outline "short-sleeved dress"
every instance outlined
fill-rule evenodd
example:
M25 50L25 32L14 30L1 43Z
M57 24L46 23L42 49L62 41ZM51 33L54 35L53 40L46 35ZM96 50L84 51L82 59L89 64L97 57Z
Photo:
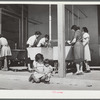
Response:
M91 37L89 35L88 33L85 33L83 34L83 45L85 45L85 47L84 47L84 58L86 61L91 61L91 54L90 54L90 49L89 49L89 38ZM85 44L86 44L86 45Z
M50 65L47 67L44 66L44 73L48 75L50 77L52 73L53 69L54 68Z
M30 57L29 53L28 48L33 47L31 46L36 47L37 43L37 39L35 35L31 36L27 41L26 44L30 45L29 46L29 47L28 46L26 50L27 50L26 54L27 52L26 57L30 58ZM27 63L30 61L26 60Z
M73 50L74 56L74 62L79 63L83 61L84 61L84 50L82 42L82 34L80 30L77 30L75 33L74 38L76 38L76 42L75 42Z
M45 37L41 39L38 44L37 47L46 47L50 46L50 42L48 40L46 43Z
M44 76L44 74L40 73L39 72L43 72L44 72L44 64L41 63L41 64L35 61L33 63L34 68L37 68L38 72L39 71L38 73L37 71L33 72L35 78L39 79L40 78Z
M2 48L1 49L0 57L12 56L10 55L12 55L10 47L9 47L7 39L3 37L0 38L0 43Z

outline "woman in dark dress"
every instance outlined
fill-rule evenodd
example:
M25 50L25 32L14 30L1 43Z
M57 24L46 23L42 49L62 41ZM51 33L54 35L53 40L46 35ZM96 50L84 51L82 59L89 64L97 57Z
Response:
M74 32L74 36L71 42L72 45L74 45L73 51L74 55L74 61L76 64L76 68L77 70L75 74L78 75L83 74L83 68L82 63L84 59L84 51L82 41L82 34L79 28L80 27L78 27L75 25L74 24L71 28L71 30Z

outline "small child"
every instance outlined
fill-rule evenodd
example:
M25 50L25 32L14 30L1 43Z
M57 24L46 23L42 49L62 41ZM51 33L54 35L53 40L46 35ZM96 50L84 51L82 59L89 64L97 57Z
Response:
M51 76L53 71L53 67L49 64L49 60L47 59L45 59L44 62L44 72L46 76L45 81L45 83L49 83L50 81Z
M44 63L43 62L44 58L42 54L38 53L35 57L35 61L33 63L34 68L32 69L34 70L32 75L31 73L31 76L29 78L29 82L32 82L30 81L34 82L39 83L46 78L46 76L44 72Z

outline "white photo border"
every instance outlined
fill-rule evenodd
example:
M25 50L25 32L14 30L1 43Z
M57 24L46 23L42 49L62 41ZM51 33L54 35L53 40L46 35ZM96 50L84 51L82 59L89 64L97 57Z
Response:
M0 99L100 99L100 91L98 90L0 90ZM62 4L73 5L71 4L76 5L100 5L100 2L98 1L86 1L88 2L84 1L61 1L63 2L59 1L26 1L22 0L24 1L0 1L0 4L42 4L40 5L45 4L60 4L58 3Z

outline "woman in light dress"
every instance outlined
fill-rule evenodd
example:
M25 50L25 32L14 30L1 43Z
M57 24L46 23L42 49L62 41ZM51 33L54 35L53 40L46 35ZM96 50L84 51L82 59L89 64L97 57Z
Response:
M85 27L83 27L82 30L83 35L83 39L84 53L84 61L85 59L84 63L85 61L86 71L84 72L90 72L90 68L88 62L91 61L91 56L89 47L89 43L90 37L88 33L88 29Z
M4 35L0 34L0 45L1 49L0 53L0 57L4 57L4 66L2 70L7 71L8 70L7 61L7 57L12 55L10 47L8 44L8 42L6 38L2 36Z

